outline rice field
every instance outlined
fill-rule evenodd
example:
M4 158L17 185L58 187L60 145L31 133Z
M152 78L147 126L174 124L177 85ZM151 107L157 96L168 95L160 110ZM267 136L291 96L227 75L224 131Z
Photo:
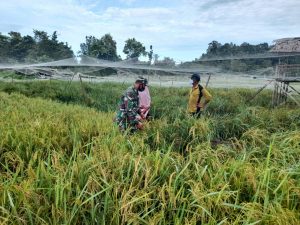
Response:
M186 113L188 88L162 87L154 87L150 89L153 101L152 120L147 123L144 130L134 135L122 135L112 122L119 97L128 84L105 83L87 84L51 81L38 82L0 83L0 174L0 224L7 224L195 224L300 224L300 110L292 102L275 109L270 108L271 93L268 89L252 101L248 101L256 91L247 89L214 89L210 90L214 98L203 117L199 119L190 118Z

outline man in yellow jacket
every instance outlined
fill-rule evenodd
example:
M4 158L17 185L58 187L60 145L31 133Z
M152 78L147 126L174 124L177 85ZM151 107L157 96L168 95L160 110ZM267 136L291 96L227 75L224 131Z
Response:
M212 95L203 87L199 84L200 80L200 76L198 74L194 74L191 76L191 80L190 82L192 86L192 88L190 91L189 95L188 110L189 114L190 114L198 118L201 114L201 113L205 108L208 102L210 102L212 98ZM204 97L204 101L203 99Z

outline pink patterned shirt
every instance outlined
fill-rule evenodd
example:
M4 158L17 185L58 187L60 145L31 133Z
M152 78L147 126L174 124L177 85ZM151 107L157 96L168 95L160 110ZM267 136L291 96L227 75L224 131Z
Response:
M150 93L149 90L148 86L145 86L145 90L141 92L137 92L139 93L139 106L141 110L141 111L144 115L144 117L146 117L150 109L151 101Z

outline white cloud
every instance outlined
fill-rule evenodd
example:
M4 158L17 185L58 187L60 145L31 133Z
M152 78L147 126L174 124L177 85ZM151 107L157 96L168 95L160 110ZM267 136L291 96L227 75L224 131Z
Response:
M129 5L137 1L135 0L120 0L121 3L124 3Z
M180 59L193 59L200 56L207 49L207 44L213 40L217 40L222 43L227 42L241 43L245 41L251 43L269 42L277 38L293 36L299 36L300 4L299 0L274 0L268 3L258 0L204 0L200 1L194 0L170 0L169 5L152 7L135 7L135 1L130 0L126 1L130 7L122 8L116 4L112 4L103 9L99 6L104 2L92 0L87 1L79 0L54 0L50 1L38 0L12 0L1 3L0 12L2 19L0 25L0 32L19 31L23 34L32 34L32 29L40 29L49 32L58 31L60 40L69 42L75 51L79 51L79 44L84 41L86 35L92 35L100 37L106 33L111 33L118 44L118 50L121 54L125 39L133 37L144 43L147 48L152 43L155 52L162 56L168 56Z

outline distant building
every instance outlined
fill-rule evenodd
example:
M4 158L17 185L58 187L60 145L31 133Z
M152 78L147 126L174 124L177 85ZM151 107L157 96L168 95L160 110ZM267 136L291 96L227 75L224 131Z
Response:
M274 40L275 44L275 46L269 51L271 52L275 52L290 53L295 52L300 53L300 37L296 37L292 38L285 38Z
M291 86L291 84L300 82L300 64L294 63L290 64L284 63L279 63L276 67L276 76L274 84L274 88L272 100L272 104L274 107L286 102L288 97L296 103L300 108L300 103L298 99L300 92L295 87ZM291 54L295 56L300 55L300 37L296 37L292 38L285 38L274 40L275 46L269 51L271 52L281 54L287 53Z

